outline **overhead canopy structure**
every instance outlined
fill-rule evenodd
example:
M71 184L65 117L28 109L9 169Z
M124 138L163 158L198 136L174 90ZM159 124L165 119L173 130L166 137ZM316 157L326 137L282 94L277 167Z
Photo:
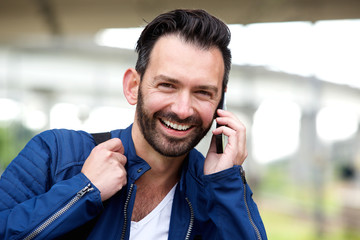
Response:
M108 28L138 27L144 25L144 20L148 21L162 12L176 8L203 8L230 24L238 23L243 24L266 22L301 21L313 21L335 19L347 19L360 18L360 1L356 0L224 0L220 1L214 0L200 0L196 1L190 0L176 1L158 0L60 0L1 0L0 5L0 43L11 44L30 38L51 40L55 36L63 38L86 38L92 36L101 29Z

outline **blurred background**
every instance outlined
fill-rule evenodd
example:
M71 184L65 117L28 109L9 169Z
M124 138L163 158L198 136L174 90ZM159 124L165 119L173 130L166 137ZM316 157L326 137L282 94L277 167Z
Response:
M360 44L360 0L228 0L218 1L212 0L186 1L144 0L1 0L0 5L0 173L35 134L50 128L68 128L93 132L107 131L128 126L133 120L134 108L128 105L122 93L122 76L127 67L134 67L136 59L134 47L142 27L160 13L176 8L203 8L228 23L232 33L231 47L233 55L233 62L227 96L227 108L237 114L247 127L249 156L244 166L257 203L270 239L360 239ZM206 153L210 135L197 146L199 150Z

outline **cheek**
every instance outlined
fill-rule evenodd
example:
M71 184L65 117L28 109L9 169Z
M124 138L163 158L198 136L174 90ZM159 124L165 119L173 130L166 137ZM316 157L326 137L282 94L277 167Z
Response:
M162 109L166 106L167 102L166 98L163 97L165 96L161 96L158 94L150 94L145 97L144 100L144 104L149 111L153 112L153 113L158 111Z
M213 105L205 106L203 105L198 112L202 120L204 125L206 126L210 124L213 120L213 116L214 116L215 109Z

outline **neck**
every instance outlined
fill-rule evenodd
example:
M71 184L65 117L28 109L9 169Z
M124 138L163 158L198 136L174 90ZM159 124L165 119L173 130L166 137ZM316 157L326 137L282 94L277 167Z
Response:
M161 154L152 148L144 137L138 125L134 122L132 129L132 135L136 152L137 155L143 159L150 165L151 169L145 174L141 177L143 181L144 180L149 178L152 181L156 181L160 183L169 183L173 185L179 180L180 176L180 169L183 162L186 156L174 157L167 157Z

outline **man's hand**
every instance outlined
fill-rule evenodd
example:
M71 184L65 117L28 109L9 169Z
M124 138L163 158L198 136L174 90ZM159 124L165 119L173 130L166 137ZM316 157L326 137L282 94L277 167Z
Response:
M224 110L218 109L217 112L219 117L216 118L217 123L222 125L224 125L212 131L214 135L223 134L228 137L228 142L226 146L223 154L217 154L216 151L215 136L213 136L209 150L205 160L204 169L204 175L215 173L232 167L235 165L241 165L247 157L246 140L246 129L244 125L239 121L235 115L230 112Z
M81 171L100 191L102 201L106 200L112 196L121 189L127 182L127 174L125 169L125 165L127 161L126 157L124 155L124 149L121 140L117 138L114 138L100 144L94 148L89 156L86 160Z

